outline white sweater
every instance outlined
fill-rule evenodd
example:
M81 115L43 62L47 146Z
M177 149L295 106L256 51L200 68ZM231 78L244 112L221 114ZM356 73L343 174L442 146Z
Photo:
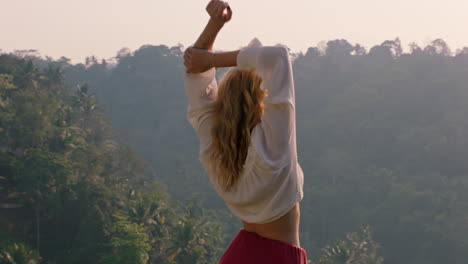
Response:
M237 184L230 191L226 192L216 184L215 177L208 169L208 163L207 149L211 143L211 132L212 121L209 112L203 109L207 104L212 104L217 95L217 82L215 78L215 69L211 69L203 73L197 74L185 73L184 80L189 103L187 115L188 120L198 134L200 143L199 161L203 164L213 186L218 194L225 202L233 214L242 220L251 223L266 223L274 221L284 215L298 202L303 199L303 172L297 160L295 112L295 95L292 68L287 49L280 46L262 46L258 39L253 39L249 45L241 50L237 58L237 68L253 68L262 78L261 88L268 90L268 95L264 100L264 113L259 124L252 131L252 137L243 172Z

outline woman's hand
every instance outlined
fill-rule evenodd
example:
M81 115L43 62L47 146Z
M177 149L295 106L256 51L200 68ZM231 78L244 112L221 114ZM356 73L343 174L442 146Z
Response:
M208 50L189 47L184 53L184 64L186 68L187 73L199 73L204 72L214 67L214 54Z
M209 4L207 5L206 10L210 16L212 21L217 23L221 25L223 25L232 19L232 11L228 3L223 1L217 0L211 0Z

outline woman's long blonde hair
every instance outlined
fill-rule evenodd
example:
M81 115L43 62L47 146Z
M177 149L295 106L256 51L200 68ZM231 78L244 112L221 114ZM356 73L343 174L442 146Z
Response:
M242 173L251 140L251 134L252 130L260 121L263 114L263 105L262 101L266 94L260 87L262 79L254 70L248 69L231 68L224 75L219 85L217 97L212 107L213 123L211 134L212 138L212 143L208 150L211 170L215 172L217 183L221 185L226 191L231 189L238 181Z

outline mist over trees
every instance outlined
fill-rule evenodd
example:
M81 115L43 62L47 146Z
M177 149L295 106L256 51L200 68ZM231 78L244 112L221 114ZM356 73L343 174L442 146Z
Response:
M20 205L20 208L0 208L0 242L22 240L25 246L38 250L44 259L65 263L80 263L83 252L104 263L138 259L142 263L213 263L241 226L240 222L230 215L211 187L198 159L198 141L185 116L187 103L183 83L182 47L174 47L145 45L133 52L127 49L119 50L114 62L89 57L84 64L72 64L65 56L58 60L42 59L33 53L0 56L0 107L0 130L2 151L0 157L0 204ZM386 41L369 49L339 38L319 47L310 47L305 54L293 54L296 94L298 155L305 174L305 197L301 204L301 243L315 263L344 263L354 257L354 263L426 264L439 263L465 263L468 256L468 104L468 47L453 52L440 38L423 47L411 43L409 52L405 53L398 39ZM68 232L51 232L61 227ZM17 57L34 59L34 63Z
M31 60L26 60L10 55L0 55L0 264L70 263L214 263L222 251L223 238L221 232L221 214L202 209L196 199L182 204L170 199L165 186L155 180L145 161L126 146L117 142L113 132L96 99L89 91L89 85L83 84L71 89L65 85L61 68L52 66L41 69L36 67Z

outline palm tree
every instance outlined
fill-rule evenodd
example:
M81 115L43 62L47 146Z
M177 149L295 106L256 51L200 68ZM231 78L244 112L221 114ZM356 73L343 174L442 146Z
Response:
M29 247L22 243L18 244L14 243L8 246L4 249L0 251L0 263L5 264L36 264L40 263L41 258L37 251L29 249Z

